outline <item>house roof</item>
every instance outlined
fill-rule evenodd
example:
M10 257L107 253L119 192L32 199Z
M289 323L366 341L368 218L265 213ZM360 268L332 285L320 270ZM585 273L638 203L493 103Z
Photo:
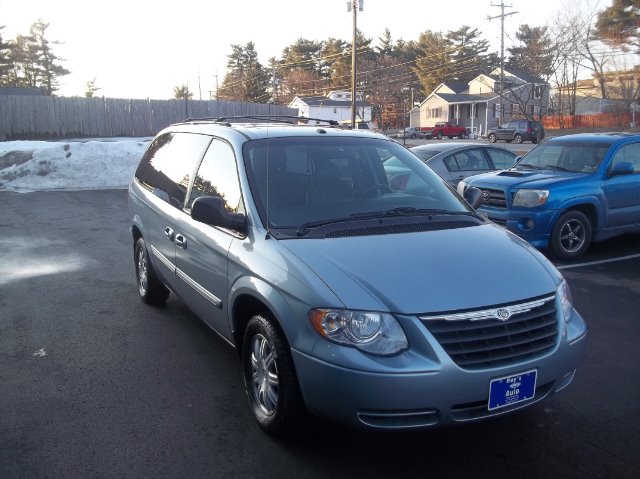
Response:
M504 69L505 74L509 74L518 78L528 83L546 83L544 80L530 72L526 71L526 70L513 67L508 67Z
M463 94L465 93L453 94L437 93L435 94L448 103L464 103L485 102L498 96L494 93L478 94Z
M444 85L446 86L457 94L462 93L466 90L468 90L469 86L468 83L464 82L445 82Z
M351 100L333 100L325 96L307 96L305 97L295 97L299 100L309 106L314 106L319 107L323 106L332 107L340 107L351 108ZM362 107L372 106L370 103L361 101L356 101L356 105Z

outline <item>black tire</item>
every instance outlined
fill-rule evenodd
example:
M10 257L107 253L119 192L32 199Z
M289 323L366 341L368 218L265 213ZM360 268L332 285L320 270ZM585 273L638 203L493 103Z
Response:
M438 132L437 134L437 138L438 140L442 140L443 136L442 132Z
M416 137L415 133L414 135L413 133L411 136L411 139L415 139Z
M579 211L568 211L561 216L554 227L552 232L550 245L552 253L558 258L563 259L575 259L583 255L588 249L590 245L592 237L592 227L590 222L586 215Z
M451 136L448 136L448 139L452 139L455 137Z
M285 436L300 430L306 414L289 346L281 333L269 317L265 315L256 315L250 319L244 332L242 355L244 382L251 409L260 427L269 434L275 436Z
M467 139L468 137L468 135L464 132L460 134L460 139Z
M538 140L536 138L532 138L531 142L534 144L538 143Z
M497 138L495 134L491 133L488 136L488 138L489 142L494 143L497 141Z
M516 144L521 144L523 140L522 135L520 134L515 134L513 140Z
M145 242L143 238L139 238L136 242L134 252L134 259L136 274L136 280L140 297L144 303L159 306L165 303L169 295L170 291L157 277L149 260L148 254Z

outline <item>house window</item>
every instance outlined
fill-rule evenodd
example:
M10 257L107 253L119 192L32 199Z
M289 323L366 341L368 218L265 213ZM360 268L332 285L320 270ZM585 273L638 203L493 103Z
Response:
M544 87L544 85L534 85L534 99L541 99Z
M337 107L334 107L333 112L335 115L337 112Z
M499 118L501 117L500 112L500 106L498 103L494 103L496 104L493 104L493 117L495 118Z
M428 117L431 118L440 118L441 111L441 107L437 107L439 108L432 108L428 110Z
M512 103L510 105L510 116L515 116L516 114L516 104Z

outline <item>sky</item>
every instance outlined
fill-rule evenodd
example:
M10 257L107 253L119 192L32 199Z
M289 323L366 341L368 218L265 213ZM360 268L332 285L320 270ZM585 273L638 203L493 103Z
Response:
M301 38L319 41L333 37L351 42L353 15L347 12L347 0L244 0L234 1L212 0L183 0L179 3L154 0L111 0L107 2L82 2L75 0L0 0L0 25L6 27L0 32L5 41L29 32L29 26L40 19L50 24L47 33L49 40L63 42L54 46L54 53L66 60L63 65L73 73L60 78L60 96L84 96L87 82L94 79L100 89L97 95L116 98L172 99L174 86L186 84L196 98L209 99L217 84L222 84L232 44L244 45L253 41L261 63L266 66L270 57L280 57L283 49ZM446 32L467 25L479 29L494 51L500 50L500 19L487 20L487 16L500 15L499 0L457 0L451 3L441 0L363 0L363 12L358 12L357 26L375 45L388 27L393 40L415 40L426 30ZM552 23L559 12L577 8L594 12L610 5L612 0L512 0L505 2L505 13L514 13L505 18L505 48L513 45L519 25L542 26Z

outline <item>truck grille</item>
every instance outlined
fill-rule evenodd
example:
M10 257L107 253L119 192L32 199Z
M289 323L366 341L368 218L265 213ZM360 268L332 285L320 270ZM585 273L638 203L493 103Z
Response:
M502 366L529 360L542 356L555 347L558 334L558 325L554 296L533 299L523 303L510 304L479 310L445 313L434 316L424 316L420 317L427 328L455 363L463 369L481 369Z
M481 188L482 198L482 204L485 205L503 209L507 207L506 202L505 195L504 191L500 190L491 189L485 188Z

